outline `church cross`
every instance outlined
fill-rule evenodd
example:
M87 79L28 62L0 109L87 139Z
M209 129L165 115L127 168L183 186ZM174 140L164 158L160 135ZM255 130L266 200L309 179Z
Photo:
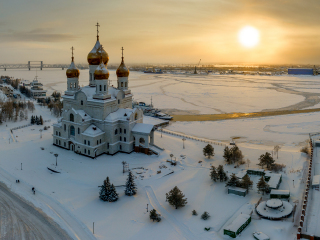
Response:
M99 28L100 26L98 22L97 23L95 26L97 27L97 40L99 40Z
M121 48L122 52L122 62L124 58L123 55L124 48L123 47Z
M72 45L71 51L72 49L72 63L74 60L74 50L75 50L73 46Z

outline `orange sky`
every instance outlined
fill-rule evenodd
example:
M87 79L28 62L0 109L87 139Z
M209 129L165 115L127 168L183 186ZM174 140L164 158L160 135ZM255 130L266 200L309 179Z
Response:
M107 0L11 0L0 3L0 63L26 63L30 60L41 60L45 63L69 63L71 46L75 47L75 60L79 63L85 63L87 54L92 48L95 42L96 29L95 25L98 20L100 24L100 40L110 57L110 63L119 63L121 55L120 47L125 47L125 58L127 63L197 63L201 57L203 63L244 63L289 64L294 63L309 64L320 64L320 0L314 0L303 1L299 0L191 0L119 0L115 1ZM248 25L255 27L260 33L260 42L256 47L246 48L240 45L237 37L239 29Z

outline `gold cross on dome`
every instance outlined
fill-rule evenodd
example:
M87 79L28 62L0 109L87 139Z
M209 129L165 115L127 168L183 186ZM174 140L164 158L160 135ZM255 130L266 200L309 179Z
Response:
M72 62L74 59L74 50L75 50L73 46L72 45L71 51L72 49Z
M95 26L97 27L97 40L99 40L99 28L100 26L98 22L97 23Z

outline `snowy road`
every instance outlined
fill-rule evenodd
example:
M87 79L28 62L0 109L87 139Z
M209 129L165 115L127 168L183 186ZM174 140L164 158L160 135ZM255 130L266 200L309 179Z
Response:
M57 225L51 218L47 217L44 213L30 205L22 199L8 190L6 186L0 183L0 239L20 240L37 239L53 240L64 239L66 240L71 239L66 232Z

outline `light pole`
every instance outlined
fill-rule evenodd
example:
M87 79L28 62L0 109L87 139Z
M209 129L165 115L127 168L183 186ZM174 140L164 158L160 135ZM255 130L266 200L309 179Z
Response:
M40 140L42 137L42 131L44 130L40 129L39 132L40 130Z
M186 139L185 137L182 138L183 144L183 149L185 149L185 144L184 143Z
M58 154L54 154L54 155L56 158L56 167L57 165L57 160Z

